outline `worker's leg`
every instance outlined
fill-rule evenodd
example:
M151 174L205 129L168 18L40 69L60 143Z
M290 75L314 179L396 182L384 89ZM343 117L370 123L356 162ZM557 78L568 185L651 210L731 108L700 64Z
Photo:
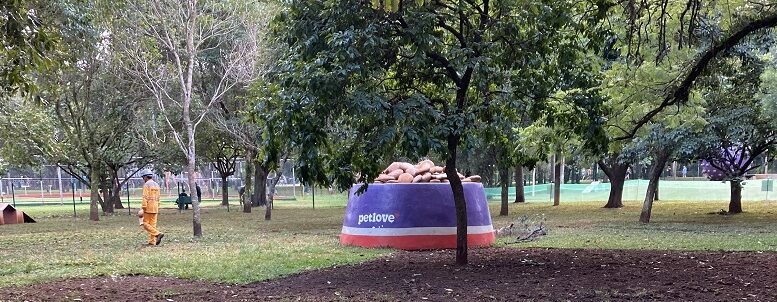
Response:
M144 222L143 226L145 230L149 233L149 239L148 243L152 245L156 245L156 237L160 232L156 229L157 219L157 213L144 213Z

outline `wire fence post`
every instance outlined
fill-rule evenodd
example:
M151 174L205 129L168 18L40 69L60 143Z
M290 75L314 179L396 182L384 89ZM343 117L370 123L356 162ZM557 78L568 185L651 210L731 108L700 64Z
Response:
M128 180L126 184L127 197L127 201L128 215L132 215L131 212L130 192L129 182Z
M62 169L58 166L57 167L57 172L58 184L60 196L60 204L62 205L64 202L64 195L62 183L62 172L61 174Z
M297 195L296 194L296 183L295 170L293 165L292 168L292 186L293 196L296 200Z
M42 168L41 171L39 174L39 180L41 195L41 204L44 204L45 206L44 194L44 190L42 172Z
M12 196L13 206L16 207L15 194L15 190L13 181L11 181L11 192Z
M75 195L76 189L75 182L71 182L72 188L72 199L73 209L74 219L77 215L76 214L76 204Z

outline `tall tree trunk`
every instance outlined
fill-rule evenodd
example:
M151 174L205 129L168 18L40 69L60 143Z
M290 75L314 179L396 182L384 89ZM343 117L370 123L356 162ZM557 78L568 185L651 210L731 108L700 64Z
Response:
M515 203L521 203L525 202L524 187L524 175L523 166L518 165L515 169L515 176L516 190Z
M567 182L566 171L566 164L565 157L562 155L560 154L557 156L561 158L560 163L556 163L559 164L560 164L560 171L559 169L560 175L560 180L559 184L563 184Z
M267 205L267 193L266 188L268 171L261 163L257 161L255 167L254 194L252 197L252 206L263 206Z
M186 167L189 191L192 202L193 215L192 219L193 225L193 235L196 239L202 236L201 216L200 203L201 201L199 197L196 193L196 179L195 175L196 171L196 159L195 132L187 112L184 116L184 122L186 125L188 142L187 147L187 167Z
M659 183L661 172L659 172L657 178L654 189L654 198L652 198L656 201L658 201L660 200L659 193L660 183ZM663 170L663 166L662 165L661 170Z
M507 216L509 211L508 206L509 200L508 202L509 196L509 186L511 181L509 173L509 167L499 167L499 174L501 190L501 201L500 216Z
M100 199L100 203L102 210L104 214L113 214L114 212L110 191L106 189L102 189Z
M265 208L265 215L264 217L265 221L269 221L271 220L272 212L272 202L274 198L274 196L272 195L270 196L269 196L267 200L267 204ZM274 188L273 188L269 190L274 192Z
M101 196L100 203L102 210L104 214L113 214L114 212L113 201L111 197L111 187L105 179L103 178L100 185L101 191Z
M609 195L608 201L604 208L618 208L623 207L622 198L626 172L628 168L628 164L617 163L616 158L610 158L610 166L608 166L602 161L598 162L599 166L609 179L610 180L611 188Z
M553 178L554 176L553 185L553 205L557 207L560 203L560 196L561 178L562 180L561 171L561 158L560 160L561 154L556 154L558 155L554 155L554 167Z
M456 263L459 265L466 265L468 261L467 231L468 227L467 216L467 208L463 190L463 186L461 181L457 176L456 161L457 149L460 139L458 135L449 134L447 140L448 156L445 169L446 174L454 176L449 178L449 183L451 187L454 199L456 214L456 239Z
M649 223L651 217L654 198L657 196L659 180L664 167L668 159L669 152L665 150L661 150L655 153L656 159L651 168L649 176L649 184L647 188L642 210L640 216L640 222Z
M253 161L256 156L256 152L252 150L248 150L246 159L245 168L245 179L244 190L243 197L244 195L243 206L243 213L251 213L252 203L253 179L254 172L254 168Z
M113 205L114 209L124 209L123 202L122 204L121 194L122 192L120 188L114 188L114 190L111 190L111 201Z
M192 134L190 145L193 147L190 151L190 156L191 156L188 160L188 164L187 168L188 174L188 182L190 195L192 200L193 218L193 233L194 237L201 237L202 235L201 219L200 204L201 201L199 197L196 193L195 164L196 166L194 146L193 136Z
M742 187L741 180L737 179L738 180L730 180L730 187L731 191L729 207L729 213L732 214L742 213L742 207L741 203L742 195Z
M111 199L114 209L124 209L121 198L121 194L122 190L121 189L122 185L118 179L118 171L111 169L112 178L112 182Z
M121 191L118 191L113 197L113 201L115 209L124 209L123 202L121 196Z
M672 174L673 180L676 180L677 178L677 162L675 161L673 161L672 166Z
M276 173L276 176L272 179L270 181L268 196L267 201L267 205L265 211L265 220L267 221L271 220L273 203L277 184L282 176L282 169L277 169L281 171Z
M186 51L189 56L185 59L188 61L185 65L186 70L185 75L181 77L182 81L183 103L182 109L183 121L186 131L187 145L185 149L188 163L187 167L189 191L192 196L193 220L193 235L198 238L202 236L200 201L196 196L196 181L195 177L196 161L195 130L193 122L191 119L191 106L193 95L194 70L197 50L194 40L195 28L189 28L185 30L186 38ZM188 15L187 23L192 22L197 19L197 15L195 11L194 13Z
M228 176L221 174L220 177L221 175L222 183L221 181L222 187L222 206L227 206L229 205L228 194L229 185L227 179Z
M95 221L99 221L98 205L100 201L99 190L99 180L100 178L98 170L93 163L91 168L90 175L90 220Z

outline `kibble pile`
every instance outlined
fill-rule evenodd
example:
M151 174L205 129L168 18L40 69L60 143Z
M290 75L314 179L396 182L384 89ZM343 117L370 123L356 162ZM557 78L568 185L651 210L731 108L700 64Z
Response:
M445 167L437 166L430 160L424 160L415 165L405 162L395 162L388 166L375 180L376 183L447 183L449 178L445 171ZM477 175L466 177L458 172L457 175L462 182L480 182L481 177Z

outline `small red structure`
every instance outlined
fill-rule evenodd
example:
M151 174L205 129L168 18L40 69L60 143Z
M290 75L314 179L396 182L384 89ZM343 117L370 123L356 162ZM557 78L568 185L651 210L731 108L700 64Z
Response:
M6 224L29 223L35 223L36 221L22 211L16 210L11 204L7 203L0 203L0 225Z

